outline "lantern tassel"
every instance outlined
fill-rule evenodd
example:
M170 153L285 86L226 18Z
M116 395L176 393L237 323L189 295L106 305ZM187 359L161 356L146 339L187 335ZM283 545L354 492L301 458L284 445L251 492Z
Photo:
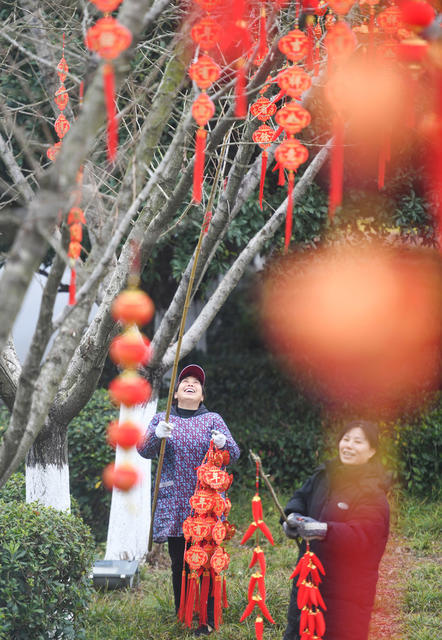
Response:
M292 226L293 204L293 198L294 176L294 172L289 170L288 183L288 201L286 215L285 238L285 252L287 252L289 246L292 233Z
M193 613L194 607L196 587L196 580L197 576L193 572L189 579L188 588L186 596L185 615L184 621L186 626L190 628L192 624Z
M71 270L71 274L69 288L69 305L72 305L71 306L76 304L76 271L73 267Z
M313 67L313 74L316 78L319 74L320 66L320 46L319 42L320 41L316 42L314 46Z
M229 606L227 595L226 577L224 575L223 582L223 591L222 595L223 599L223 608L228 608Z
M199 620L199 625L203 625L207 624L207 609L208 599L210 584L210 574L208 570L204 570L203 575L201 586L200 595Z
M306 61L305 65L307 70L312 70L314 65L314 50L315 46L314 29L313 25L310 22L307 27L308 49Z
M181 590L180 599L180 603L178 613L178 619L184 622L185 611L186 593L186 582L187 582L185 569L183 569L182 573Z
M334 142L332 150L330 165L330 183L329 206L329 216L332 220L336 209L342 202L343 178L343 169L344 151L343 147L344 127L342 119L337 115L334 122Z
M117 148L117 125L115 101L115 78L113 66L107 62L103 67L103 77L105 100L107 119L107 152L109 161L112 162L115 160Z
M259 204L261 211L263 208L263 204L262 206L264 187L265 179L265 175L267 167L267 163L268 155L266 150L264 150L261 157L261 174L260 179L259 200Z
M214 626L217 631L222 620L221 602L222 580L221 576L216 575L214 583Z
M205 143L207 135L207 131L203 128L199 128L196 133L195 150L195 159L193 179L193 199L195 203L201 202L202 194L202 188L205 157Z
M236 96L235 103L235 117L242 118L246 117L247 111L247 104L245 92L246 83L245 78L245 73L244 62L242 59L238 64L237 72L236 76L235 95Z
M265 7L266 6L262 5L260 11L260 19L259 38L259 42L258 55L262 60L266 54L267 44L266 21L266 12Z

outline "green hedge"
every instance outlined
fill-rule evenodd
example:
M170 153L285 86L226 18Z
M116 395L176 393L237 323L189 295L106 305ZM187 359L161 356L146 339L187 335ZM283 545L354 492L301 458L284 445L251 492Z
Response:
M1 551L0 576L0 640L17 640L80 639L85 637L82 628L91 593L91 582L88 576L92 565L93 555L93 539L87 526L77 517L42 506L37 503L27 504L13 500L6 502L0 499L0 529Z
M111 403L106 389L98 389L94 393L87 405L71 423L68 432L70 480L71 493L77 502L82 516L86 523L90 526L97 541L103 541L106 536L108 524L111 494L102 486L102 471L107 464L114 460L115 452L106 442L106 428L110 421L118 418L118 411Z

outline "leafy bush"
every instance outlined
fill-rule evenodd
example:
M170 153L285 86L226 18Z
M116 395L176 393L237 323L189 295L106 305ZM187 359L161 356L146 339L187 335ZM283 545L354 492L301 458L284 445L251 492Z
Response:
M114 459L114 450L106 443L106 428L110 421L118 417L118 412L109 400L107 389L97 389L90 400L77 417L72 420L68 432L70 479L71 492L77 502L82 516L86 523L90 526L95 537L99 541L104 541L107 529L111 495L103 486L101 476L104 467Z
M88 528L79 518L35 503L27 504L15 501L5 502L0 500L0 538L2 547L0 570L0 639L33 640L84 638L82 630L82 618L87 608L91 592L91 583L88 576L92 564L93 540Z
M0 499L4 502L13 502L11 501L23 502L25 501L26 493L26 483L24 473L18 472L13 474L5 484L0 490Z

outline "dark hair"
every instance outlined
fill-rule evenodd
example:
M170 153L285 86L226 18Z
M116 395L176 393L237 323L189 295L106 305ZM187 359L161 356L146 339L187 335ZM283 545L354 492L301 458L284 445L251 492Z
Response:
M371 447L377 451L379 444L379 429L377 423L363 419L356 419L344 423L338 435L338 444L345 434L352 429L357 427L361 428L363 432Z

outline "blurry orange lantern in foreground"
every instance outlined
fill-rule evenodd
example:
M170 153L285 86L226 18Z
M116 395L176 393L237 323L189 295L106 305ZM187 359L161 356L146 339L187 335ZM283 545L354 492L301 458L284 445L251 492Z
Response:
M281 359L282 364L290 373L309 379L312 374L324 399L337 409L355 411L365 415L397 415L412 396L417 399L437 383L441 332L441 257L431 250L419 249L336 246L319 251L306 257L285 258L271 267L262 289L262 309L263 332L270 347Z

